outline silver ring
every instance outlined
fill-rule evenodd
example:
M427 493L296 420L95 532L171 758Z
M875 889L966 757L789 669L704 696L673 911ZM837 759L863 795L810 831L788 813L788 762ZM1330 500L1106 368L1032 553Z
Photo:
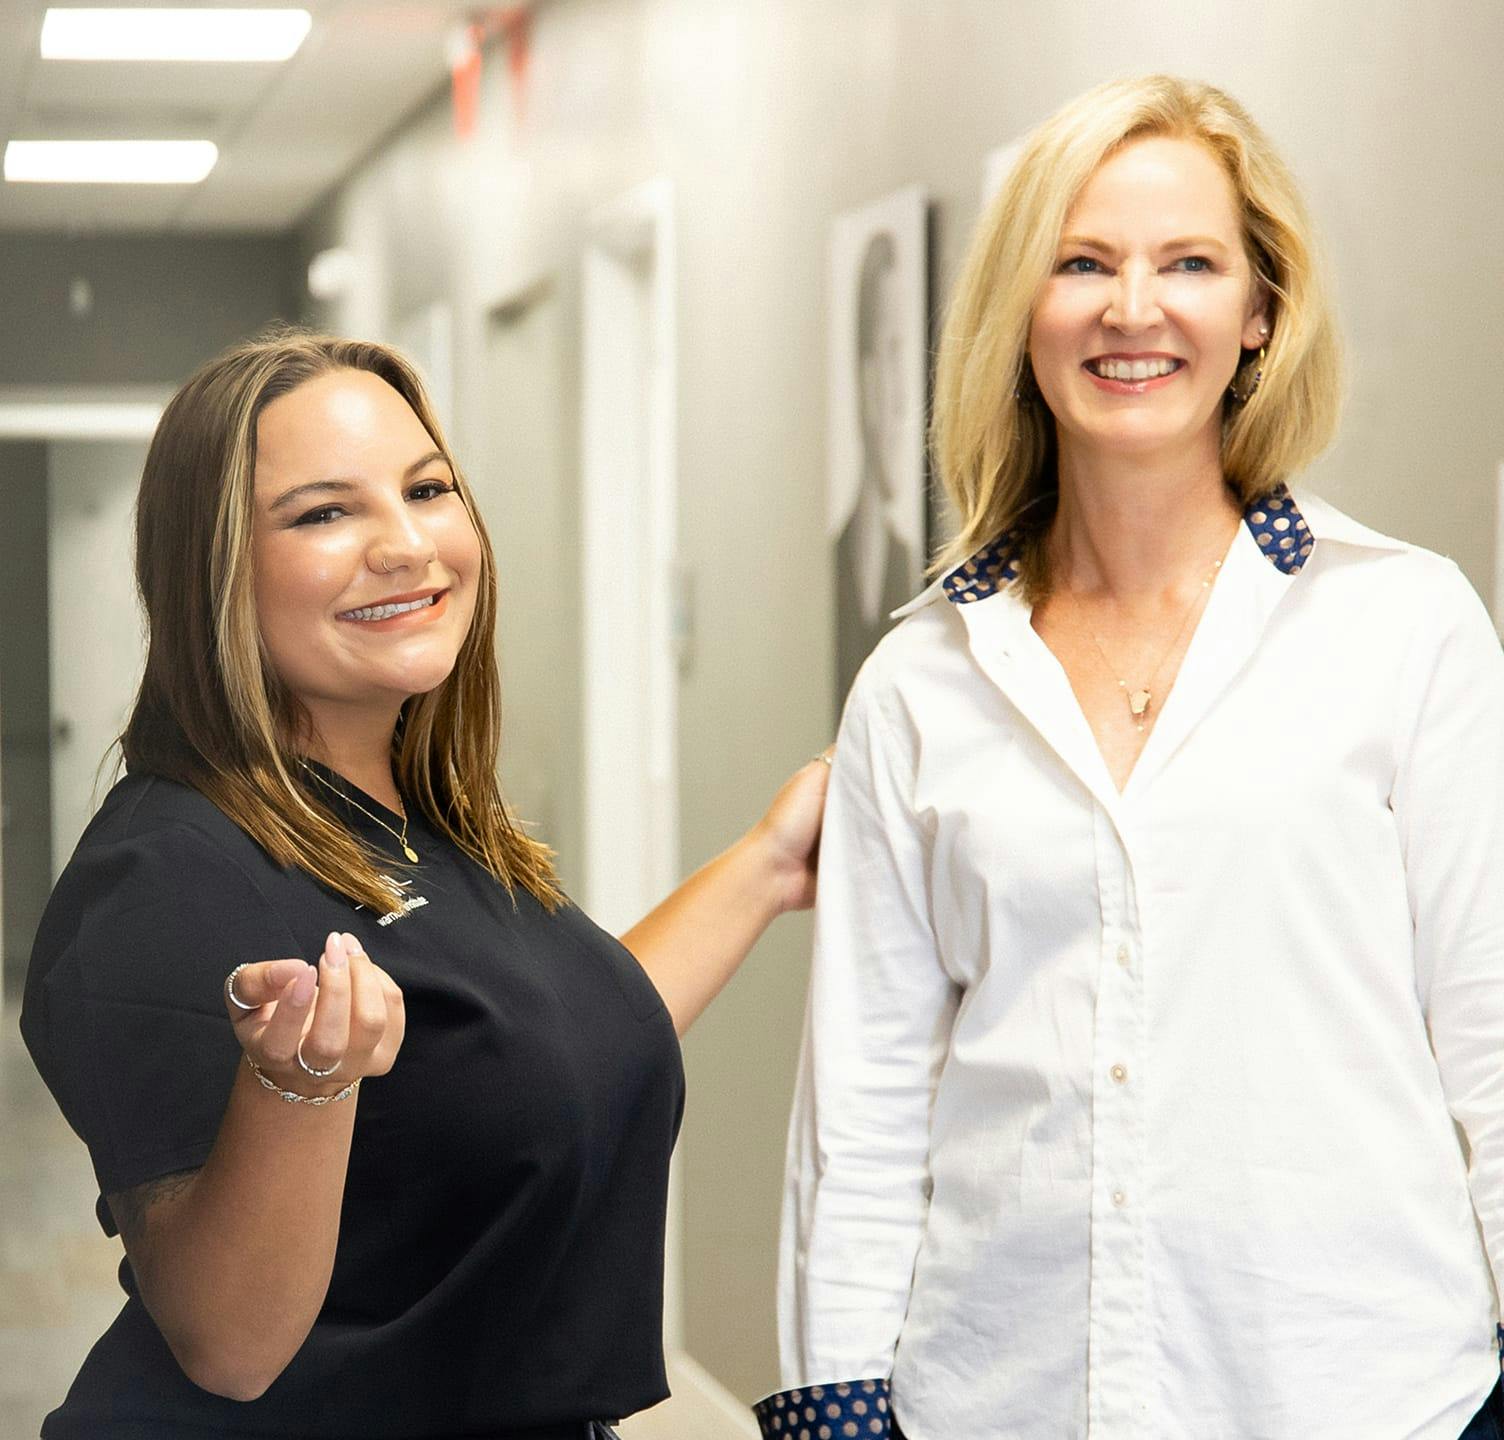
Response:
M224 991L227 1000L241 1011L250 1012L262 1007L248 1004L240 1000L234 990L234 981L237 975L246 968L249 962L245 962L236 966L226 977L224 984Z
M339 1067L340 1063L337 1059L334 1064L326 1069L318 1069L311 1066L306 1062L301 1052L301 1041L296 1052L296 1060L299 1067L309 1076L316 1079L326 1078L334 1073Z
M809 763L822 762L829 767L833 765L833 758L831 754L826 751L823 751L812 757Z

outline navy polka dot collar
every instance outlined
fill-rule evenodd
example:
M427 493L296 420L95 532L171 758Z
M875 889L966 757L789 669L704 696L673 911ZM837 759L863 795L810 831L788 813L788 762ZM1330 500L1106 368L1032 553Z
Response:
M1313 535L1287 487L1281 485L1274 492L1245 507L1244 522L1268 561L1285 575L1296 575L1313 550ZM942 589L952 603L965 604L986 598L1016 579L1021 532L1014 528L986 546L943 578Z

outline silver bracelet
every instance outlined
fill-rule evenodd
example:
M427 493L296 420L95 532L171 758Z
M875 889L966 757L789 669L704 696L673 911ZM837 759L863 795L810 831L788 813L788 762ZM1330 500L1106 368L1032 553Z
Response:
M265 1074L247 1054L244 1058L247 1065L259 1083L287 1103L308 1105L318 1107L345 1100L356 1094L362 1079L357 1077L339 1091L330 1095L308 1096L282 1088Z

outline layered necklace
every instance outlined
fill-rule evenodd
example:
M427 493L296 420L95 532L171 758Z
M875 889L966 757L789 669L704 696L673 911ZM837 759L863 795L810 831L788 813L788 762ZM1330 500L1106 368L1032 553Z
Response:
M1139 685L1131 684L1122 668L1112 662L1101 639L1082 615L1082 627L1091 639L1104 668L1123 692L1129 711L1130 719L1139 733L1143 733L1155 702L1159 676L1170 656L1175 650L1193 615L1205 602L1224 561L1218 559L1213 564L1186 608L1172 637L1161 653L1157 662ZM1082 611L1080 601L1073 591L1066 587L1064 591L1079 616Z
M415 863L419 862L419 856L407 841L408 818L404 813L400 833L341 789L331 784L312 767L301 760L300 765L310 776L327 790L359 811L394 837L398 842L404 854L409 861Z

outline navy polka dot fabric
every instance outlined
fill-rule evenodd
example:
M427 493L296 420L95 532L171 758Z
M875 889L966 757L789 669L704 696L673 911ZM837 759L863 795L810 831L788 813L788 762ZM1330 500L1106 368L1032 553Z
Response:
M1305 521L1286 487L1280 486L1276 491L1246 508L1244 520L1268 560L1284 573L1291 575L1298 573L1313 550L1313 538Z
M1020 532L1015 530L1008 532L948 574L942 583L946 595L953 603L964 604L986 598L1017 577L1016 563L1019 551Z
M754 1409L764 1440L863 1440L889 1440L892 1434L889 1406L888 1380L869 1379L847 1383L820 1385L781 1392L759 1402Z
M1299 572L1314 548L1314 537L1286 487L1282 485L1268 495L1246 507L1243 520L1265 556L1277 569L1290 576ZM1021 546L1021 532L1012 530L979 551L976 555L946 575L941 585L948 599L957 604L971 603L992 595L1017 578L1017 562Z

